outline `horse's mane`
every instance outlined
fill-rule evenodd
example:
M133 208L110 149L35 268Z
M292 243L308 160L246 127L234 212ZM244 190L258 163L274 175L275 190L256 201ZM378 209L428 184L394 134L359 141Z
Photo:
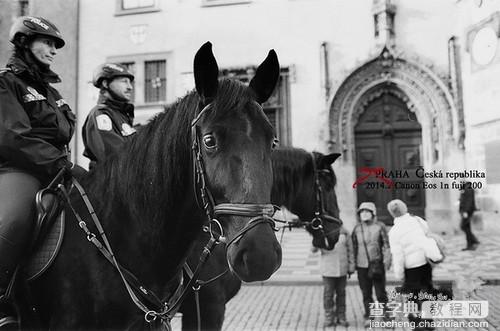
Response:
M106 196L106 200L119 206L118 210L127 209L131 217L138 217L155 221L156 225L168 217L170 213L186 204L186 194L193 191L192 179L191 144L191 122L199 108L200 98L194 90L170 105L165 106L164 111L158 114L145 125L139 128L137 133L125 144L119 148L104 161L96 166L89 179L89 185L94 196L99 197ZM235 116L234 109L240 109L253 98L251 90L238 81L224 79L219 82L217 97L212 101L214 106L206 118L210 121L218 121L230 116ZM101 208L103 212L118 209L106 207Z

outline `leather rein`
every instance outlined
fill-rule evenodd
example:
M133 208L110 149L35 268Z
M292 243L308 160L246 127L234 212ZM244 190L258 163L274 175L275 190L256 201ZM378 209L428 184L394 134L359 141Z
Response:
M197 279L202 268L215 246L220 243L226 243L226 253L228 247L239 240L248 231L258 225L264 223L269 224L273 230L276 230L275 221L272 217L277 208L271 204L236 203L224 203L216 204L207 184L207 179L201 150L197 123L213 106L210 102L196 116L191 123L192 152L194 193L198 204L205 212L207 220L204 231L210 233L210 239L204 248L194 272L189 273L191 277L184 286L181 272L179 285L168 300L161 300L151 291L141 284L133 274L118 263L102 226L85 191L75 178L72 178L72 187L76 187L98 231L98 236L90 231L86 223L73 207L68 193L64 185L58 185L68 205L74 214L80 228L84 231L88 241L92 243L117 270L131 299L138 309L144 313L144 318L147 323L152 323L159 318L166 330L171 330L170 322L191 288L199 287L202 283ZM244 227L228 242L224 234L223 227L216 217L228 215L247 217L251 218ZM226 271L207 283L212 281L226 273ZM198 197L198 193L201 199L201 205Z

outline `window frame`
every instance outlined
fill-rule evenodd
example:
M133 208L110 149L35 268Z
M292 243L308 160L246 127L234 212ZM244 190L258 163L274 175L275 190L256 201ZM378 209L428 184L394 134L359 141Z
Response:
M146 110L161 107L170 101L169 100L174 94L174 84L170 82L169 78L174 71L172 57L172 52L158 52L160 53L133 54L114 56L110 56L106 58L106 62L123 63L134 63L134 92L135 98L134 103L136 110ZM151 102L145 102L145 64L149 61L166 61L165 70L165 101Z
M159 3L161 3L157 0L153 0L153 4L152 6L144 7L139 7L127 9L124 9L122 5L124 0L116 0L115 5L116 10L115 11L115 16L129 15L147 13L155 12L159 12L161 10L160 7Z
M247 4L252 2L252 0L202 0L202 7L210 7L219 6L230 5Z
M291 122L290 91L291 75L289 66L284 68L280 68L280 75L278 84L276 88L281 89L279 98L277 104L270 104L266 101L263 105L263 109L267 117L269 117L269 113L273 113L275 117L275 123L277 124L275 128L277 137L281 146L291 146L292 144ZM242 81L243 83L248 84L255 74L257 67L253 66L241 67L223 68L221 71L223 77L238 79ZM276 89L273 93L276 93Z
M144 66L144 78L143 76L144 82L144 104L166 103L167 99L167 65L167 60L165 59L161 59L159 60L146 60L143 62ZM151 83L151 78L148 79L147 74L146 66L152 63L156 63L157 66L160 63L164 63L163 65L165 69L164 76L165 77L160 77L160 83L165 85L164 89L163 89L165 96L165 100L151 101L146 101L147 97L148 88L148 84ZM161 96L161 94L163 93L159 92ZM150 90L150 92L152 91L154 90ZM160 87L162 86L161 84Z

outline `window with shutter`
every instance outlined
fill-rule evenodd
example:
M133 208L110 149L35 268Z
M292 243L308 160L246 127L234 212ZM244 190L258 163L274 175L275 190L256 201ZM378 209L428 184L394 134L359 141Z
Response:
M273 94L263 105L264 112L268 117L276 132L277 138L279 139L280 145L284 146L291 145L290 109L289 108L289 72L288 68L282 68L280 74L280 78ZM256 67L249 67L247 68L239 68L223 69L221 74L225 77L238 79L247 85L255 74Z
M158 61L145 61L145 97L145 103L160 102L166 101L166 60L160 60Z

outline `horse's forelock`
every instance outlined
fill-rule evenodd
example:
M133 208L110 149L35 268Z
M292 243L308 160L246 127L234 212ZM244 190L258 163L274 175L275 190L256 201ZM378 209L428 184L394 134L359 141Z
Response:
M216 97L213 101L213 106L211 111L207 115L207 120L210 122L217 122L225 118L236 116L243 116L243 113L235 113L235 110L244 110L246 105L253 99L253 96L251 90L241 82L229 79L222 79L219 83L219 88Z

